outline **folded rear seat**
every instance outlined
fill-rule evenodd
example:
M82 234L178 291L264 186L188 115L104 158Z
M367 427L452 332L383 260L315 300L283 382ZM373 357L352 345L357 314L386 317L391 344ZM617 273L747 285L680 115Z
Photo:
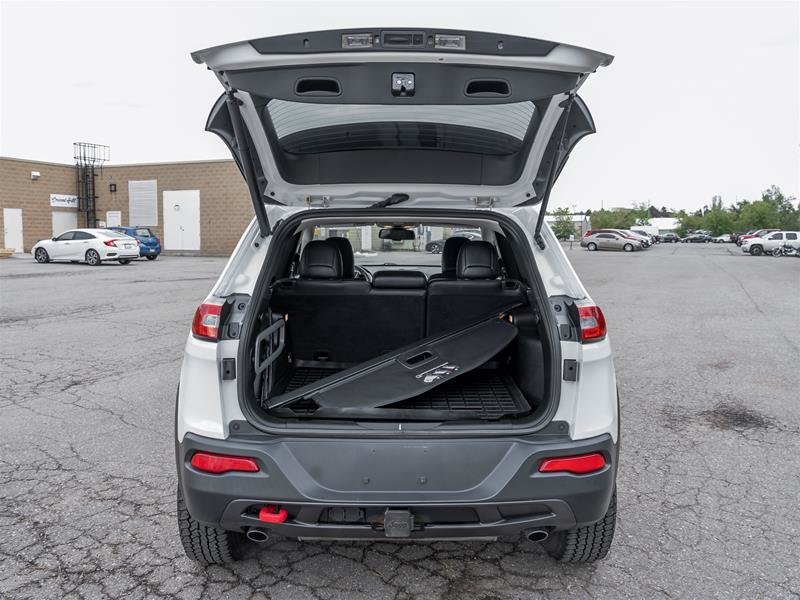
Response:
M495 247L487 241L468 241L461 246L456 264L456 280L436 279L428 283L426 327L426 335L431 335L436 333L468 324L506 310L525 301L524 290L518 281L499 278L500 272L498 256Z

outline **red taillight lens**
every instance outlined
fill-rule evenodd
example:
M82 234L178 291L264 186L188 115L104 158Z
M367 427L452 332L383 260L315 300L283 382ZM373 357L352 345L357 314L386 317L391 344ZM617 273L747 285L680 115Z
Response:
M254 459L246 457L221 455L203 452L197 452L192 456L191 465L195 468L201 471L214 474L219 474L232 471L247 472L255 472L259 471L258 465Z
M219 336L219 328L222 305L211 303L203 303L196 310L192 323L192 334L197 338L212 341L217 341Z
M593 305L578 306L578 313L580 318L581 340L583 342L598 341L604 339L607 333L606 321L600 307Z
M114 240L106 240L102 243L104 243L104 245L111 247L117 247L116 245L116 241Z
M543 460L539 467L539 472L545 473L556 472L566 472L578 475L592 473L600 470L604 468L606 464L605 458L599 453L586 454L567 457L550 458Z

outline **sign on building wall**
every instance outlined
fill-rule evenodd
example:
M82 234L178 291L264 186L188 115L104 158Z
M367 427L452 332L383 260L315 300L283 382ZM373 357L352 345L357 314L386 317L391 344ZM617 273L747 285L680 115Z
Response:
M50 194L50 207L73 208L78 208L78 198L76 195L58 194Z
M128 182L129 202L129 225L158 226L157 196L157 180L148 180L134 181L132 180Z

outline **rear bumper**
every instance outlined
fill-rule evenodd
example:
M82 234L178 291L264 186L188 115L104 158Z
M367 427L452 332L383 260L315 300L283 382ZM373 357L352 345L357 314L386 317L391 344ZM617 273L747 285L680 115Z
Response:
M139 249L140 256L154 256L152 255L158 256L161 252L161 247L149 247L142 245Z
M562 438L545 442L522 438L507 440L456 439L442 440L344 440L288 439L264 436L261 442L233 439L219 440L188 434L177 448L179 478L188 510L196 520L230 530L263 527L289 537L384 538L383 515L386 508L410 510L416 523L410 538L487 537L517 534L531 528L567 529L596 522L604 516L614 489L618 448L608 435L577 441ZM202 451L256 458L260 469L257 473L206 474L195 469L189 464L193 453ZM538 472L539 463L547 457L579 454L598 451L605 456L607 465L600 471L586 475ZM262 523L257 516L259 507L272 503L288 510L288 520L279 524Z

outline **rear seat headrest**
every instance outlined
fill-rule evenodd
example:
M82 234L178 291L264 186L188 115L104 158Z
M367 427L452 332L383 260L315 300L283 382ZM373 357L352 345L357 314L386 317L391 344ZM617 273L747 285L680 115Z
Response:
M378 289L424 289L426 286L426 277L422 272L418 271L396 270L385 270L374 273L372 280L372 287Z
M468 242L469 238L456 236L458 237L451 237L446 240L442 250L442 273L451 276L455 276L457 265L457 261L460 250L464 243Z
M498 256L495 248L490 242L484 241L469 241L462 245L457 260L456 275L458 279L494 279L498 277L499 271Z
M342 260L340 252L336 245L325 240L313 240L306 245L302 252L299 268L299 277L314 279L339 279L342 275Z
M326 240L335 245L338 249L340 253L342 261L342 278L346 279L350 279L354 277L354 254L352 245L349 239L342 237L330 237Z

